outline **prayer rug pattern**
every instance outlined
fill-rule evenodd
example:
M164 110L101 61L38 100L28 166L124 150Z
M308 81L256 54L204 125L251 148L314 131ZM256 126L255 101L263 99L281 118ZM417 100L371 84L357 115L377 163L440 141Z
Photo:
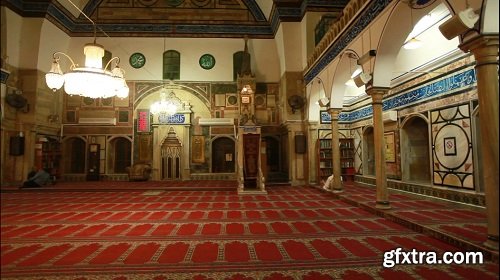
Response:
M80 280L103 279L123 280L140 279L213 279L244 280L259 279L430 279L436 277L447 279L498 279L498 264L489 262L482 265L397 265L391 269L383 269L383 252L399 247L408 251L412 249L437 251L439 255L446 251L460 251L460 249L431 237L416 232L335 198L330 194L311 187L288 187L268 187L268 195L238 195L236 190L201 190L197 191L167 190L153 194L141 190L119 191L16 192L1 194L1 279L76 279ZM472 224L463 228L468 231L480 230Z

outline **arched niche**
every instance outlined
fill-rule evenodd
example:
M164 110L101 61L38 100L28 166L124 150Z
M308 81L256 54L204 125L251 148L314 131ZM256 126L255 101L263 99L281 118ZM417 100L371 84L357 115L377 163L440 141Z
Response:
M108 139L107 158L107 173L122 174L128 173L125 168L131 166L132 154L132 142L130 138L126 137L119 136Z
M236 154L236 147L235 140L229 137L222 136L212 139L211 144L211 167L212 173L234 173L236 169L235 170Z
M402 172L402 177L403 181L430 184L431 180L431 173L429 127L428 122L425 116L416 114L408 117L403 121L401 131L401 144Z
M375 176L375 161L374 138L374 130L372 126L368 126L363 131L363 140L362 153L363 171L363 175Z
M62 154L64 155L62 158L62 164L63 168L62 172L65 174L85 174L86 158L87 143L86 139L78 136L73 137L69 137L64 139L62 143Z

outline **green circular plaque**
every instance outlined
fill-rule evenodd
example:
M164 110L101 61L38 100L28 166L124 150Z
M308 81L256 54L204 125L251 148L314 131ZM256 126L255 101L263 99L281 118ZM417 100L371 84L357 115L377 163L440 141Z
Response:
M135 68L140 68L144 66L146 62L146 60L145 56L141 53L134 53L130 56L129 61L130 65Z
M210 54L205 54L201 56L199 60L199 65L204 69L208 70L213 68L216 62L214 57Z

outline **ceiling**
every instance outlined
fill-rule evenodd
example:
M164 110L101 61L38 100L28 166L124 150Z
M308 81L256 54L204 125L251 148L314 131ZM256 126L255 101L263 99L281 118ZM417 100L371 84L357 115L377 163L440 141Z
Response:
M273 38L281 22L296 22L301 21L306 12L328 13L338 17L349 0L37 0L2 0L2 5L7 5L23 16L36 17L45 17L71 36L93 36L94 26L87 16L93 21L101 32L110 37L130 37L208 37L217 38L228 37Z

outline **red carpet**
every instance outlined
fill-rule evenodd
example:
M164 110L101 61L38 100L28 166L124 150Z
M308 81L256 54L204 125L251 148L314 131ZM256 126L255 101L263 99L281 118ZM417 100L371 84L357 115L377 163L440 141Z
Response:
M155 194L145 190L85 191L24 191L1 194L1 279L76 279L81 280L106 279L121 280L144 279L243 279L247 280L308 279L436 279L498 279L498 264L433 266L401 265L389 270L382 267L383 253L398 247L421 250L456 251L460 249L431 237L416 232L337 199L333 195L311 187L269 187L269 195L237 195L236 190L161 190ZM425 223L430 220L442 221L449 210L435 211L431 210L417 215L412 211L418 207L439 207L431 203L410 203L395 200L406 208L401 214ZM470 221L480 218L475 212L461 211L455 219L463 222L466 215L469 222L459 229L442 224L443 229L473 236L474 232L484 233L486 229ZM368 202L370 195L360 190L356 195Z

